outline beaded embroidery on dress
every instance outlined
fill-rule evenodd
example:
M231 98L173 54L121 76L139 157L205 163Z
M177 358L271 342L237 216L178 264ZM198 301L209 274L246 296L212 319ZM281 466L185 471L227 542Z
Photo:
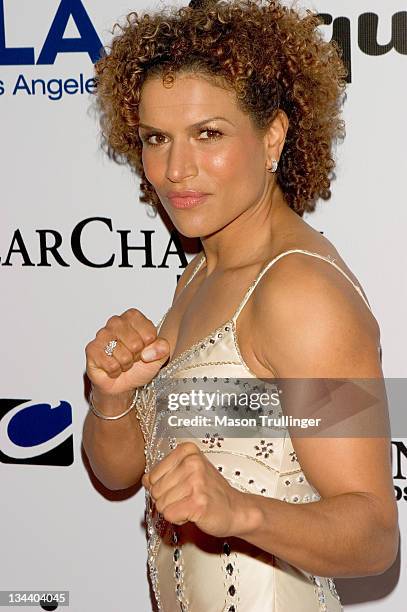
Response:
M339 612L343 611L333 578L312 575L238 538L218 538L202 533L192 522L179 526L168 523L155 509L146 490L146 517L148 548L148 567L158 612L304 612ZM233 317L183 352L161 369L153 380L142 388L141 401L135 408L145 440L146 471L148 471L184 438L157 436L157 429L169 389L195 376L203 380L227 380L231 376L239 387L239 379L257 379L243 359L238 344L236 330L236 319L264 273L280 258L294 252L299 252L322 259L334 266L351 282L370 310L370 306L360 289L330 256L324 256L301 249L291 249L278 255L265 266L250 286ZM288 432L282 438L223 438L211 430L201 439L192 440L233 487L245 492L259 494L292 503L310 503L320 499L318 492L307 481L297 458ZM205 259L203 254L185 287L192 281ZM158 324L159 330L170 308Z

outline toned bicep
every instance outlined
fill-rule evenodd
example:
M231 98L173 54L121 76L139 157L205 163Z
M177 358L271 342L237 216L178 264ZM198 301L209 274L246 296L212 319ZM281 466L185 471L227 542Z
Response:
M308 257L295 255L281 259L262 282L255 295L255 317L256 325L253 333L257 356L262 363L277 373L278 377L284 378L333 377L355 378L383 377L379 352L380 332L377 322L352 285L339 273L325 262L310 262Z
M391 451L389 437L367 437L360 438L348 437L336 437L332 438L312 436L310 437L293 437L292 442L299 462L307 479L323 498L331 497L345 493L360 492L373 495L382 500L386 505L392 506L394 502L394 493L391 469Z

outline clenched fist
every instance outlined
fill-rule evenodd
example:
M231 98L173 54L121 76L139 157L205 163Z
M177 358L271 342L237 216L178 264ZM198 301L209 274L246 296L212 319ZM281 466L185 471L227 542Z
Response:
M195 443L189 441L181 443L142 477L142 485L148 489L158 512L163 515L164 519L174 524L182 525L190 521L205 533L218 537L237 536L246 529L246 510L247 496L230 485L211 462L203 454Z
M168 341L164 338L158 337L156 328L152 321L135 308L131 308L120 315L114 315L109 318L105 326L97 331L95 339L88 343L85 348L86 358L86 372L94 387L103 395L114 396L128 392L151 381L169 357L170 349ZM116 340L117 344L113 351L112 357L106 354L104 348L112 340Z

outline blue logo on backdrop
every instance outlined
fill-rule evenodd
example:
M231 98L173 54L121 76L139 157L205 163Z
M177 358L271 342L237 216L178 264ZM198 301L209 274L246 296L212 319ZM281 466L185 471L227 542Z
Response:
M70 404L64 400L54 404L48 403L35 403L31 400L17 399L0 399L0 462L12 464L26 464L67 466L73 463L72 409Z
M6 48L6 35L4 15L4 0L0 0L0 65L50 65L54 64L56 57L59 53L67 53L84 52L88 54L93 63L97 61L101 55L103 46L81 0L61 0L55 16L37 61L35 62L34 47ZM74 21L80 35L76 38L63 38L69 19Z

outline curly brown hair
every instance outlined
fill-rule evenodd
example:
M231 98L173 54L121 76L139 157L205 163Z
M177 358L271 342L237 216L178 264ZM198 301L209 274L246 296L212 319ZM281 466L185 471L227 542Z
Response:
M152 13L128 13L125 25L115 24L112 32L113 38L106 54L95 64L96 82L96 104L100 114L102 142L111 157L120 163L127 163L141 178L141 200L157 207L159 198L144 173L141 159L142 143L138 134L139 106L142 85L148 77L161 75L164 84L172 82L177 72L192 72L208 76L218 84L222 83L236 92L238 106L251 117L255 128L262 132L267 129L280 108L288 115L289 126L277 173L277 179L288 205L300 216L315 209L317 198L330 199L330 188L335 162L332 155L333 142L345 136L344 122L340 117L343 93L346 87L347 70L342 60L342 51L335 41L326 42L317 28L323 21L309 9L302 15L298 10L281 5L278 0L197 0L184 7L166 7Z

